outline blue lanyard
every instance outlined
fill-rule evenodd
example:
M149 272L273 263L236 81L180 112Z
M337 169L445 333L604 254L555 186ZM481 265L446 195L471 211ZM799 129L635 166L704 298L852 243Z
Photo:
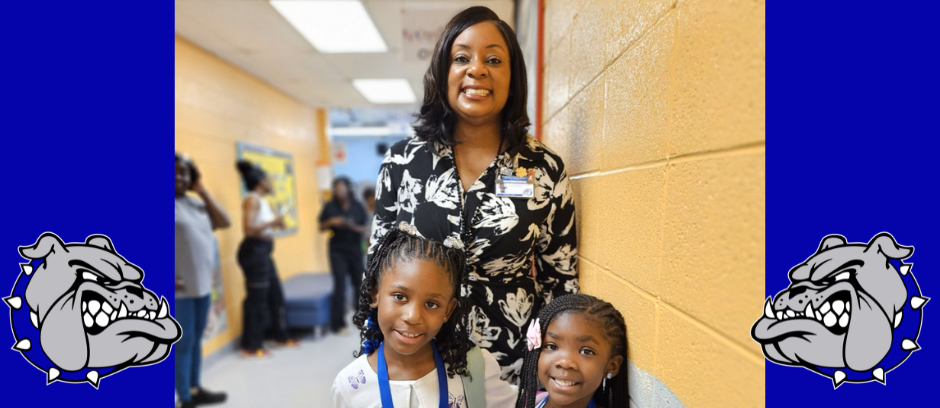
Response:
M548 398L547 396L536 408L542 408L547 404ZM588 408L596 408L596 406L595 402L592 397L587 407Z
M384 408L394 408L390 390L388 373L384 353L384 341L379 346L378 351L377 374L382 406ZM434 340L432 340L431 345L433 352L438 379L439 391L439 408L448 408L449 398L447 383L446 370L444 363Z

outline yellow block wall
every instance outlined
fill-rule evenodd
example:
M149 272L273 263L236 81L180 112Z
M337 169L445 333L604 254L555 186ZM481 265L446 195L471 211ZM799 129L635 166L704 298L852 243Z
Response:
M611 301L624 315L628 324L629 358L635 366L657 378L688 407L755 407L764 405L764 359L757 344L750 339L750 327L760 315L764 297L765 133L765 3L758 0L563 0L545 0L543 141L564 157L576 191L580 232L580 269L583 292Z
M326 237L316 230L317 218L321 209L316 177L316 163L321 157L321 144L325 142L325 114L300 103L252 76L177 36L175 42L175 149L192 157L202 173L204 182L211 195L224 207L233 222L231 228L215 232L219 245L227 319L227 330L207 343L203 350L206 356L240 336L242 323L242 302L245 294L243 276L236 259L237 248L243 236L241 180L235 166L239 141L274 149L292 154L295 165L299 226L296 234L276 239L274 257L282 281L302 272L327 272Z

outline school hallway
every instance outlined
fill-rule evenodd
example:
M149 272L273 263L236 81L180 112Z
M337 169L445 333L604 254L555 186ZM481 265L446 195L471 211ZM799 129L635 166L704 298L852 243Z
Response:
M331 387L336 374L354 359L352 355L353 351L358 350L359 332L351 329L346 335L329 334L325 336L309 334L299 338L301 345L300 349L273 349L271 358L258 360L242 359L236 350L220 351L221 355L209 360L204 368L202 381L205 388L214 391L224 391L228 393L228 399L225 403L209 406L222 408L297 407L333 408Z

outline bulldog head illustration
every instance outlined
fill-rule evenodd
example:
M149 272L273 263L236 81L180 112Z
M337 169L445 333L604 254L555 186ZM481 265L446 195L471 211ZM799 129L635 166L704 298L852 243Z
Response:
M56 234L45 233L32 245L19 247L21 255L32 262L26 263L10 297L4 299L11 307L11 322L17 342L14 347L38 368L48 373L48 381L89 382L97 388L99 378L127 367L153 364L167 358L171 345L181 337L180 325L170 316L166 299L158 297L142 285L143 271L117 253L110 239L103 235L90 235L84 243L64 244Z
M846 379L853 382L884 381L884 373L896 366L912 351L918 348L915 341L920 328L921 308L928 298L922 297L910 271L911 265L898 262L912 255L914 248L898 244L890 233L880 233L866 243L848 243L842 235L830 235L823 238L815 254L789 271L790 286L765 301L763 316L752 327L752 337L761 344L766 358L778 364L802 366L832 378L836 387ZM912 320L908 326L900 328L905 319Z

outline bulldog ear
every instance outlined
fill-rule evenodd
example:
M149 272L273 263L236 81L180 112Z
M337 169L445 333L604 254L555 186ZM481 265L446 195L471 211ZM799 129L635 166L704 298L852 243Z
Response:
M846 239L841 235L836 234L832 234L827 236L823 238L817 250L817 254L832 247L837 246L846 245Z
M46 257L50 254L59 252L64 253L68 253L69 252L62 241L56 234L49 232L42 234L32 246L20 246L19 251L24 258L31 259L41 259Z
M86 240L86 244L102 248L111 252L115 252L111 241L108 237L104 235L97 234L95 235L90 235Z
M874 250L884 254L889 258L894 259L904 259L908 257L912 254L914 249L913 246L902 246L898 244L890 233L885 232L877 235L871 239L865 251L867 253Z

